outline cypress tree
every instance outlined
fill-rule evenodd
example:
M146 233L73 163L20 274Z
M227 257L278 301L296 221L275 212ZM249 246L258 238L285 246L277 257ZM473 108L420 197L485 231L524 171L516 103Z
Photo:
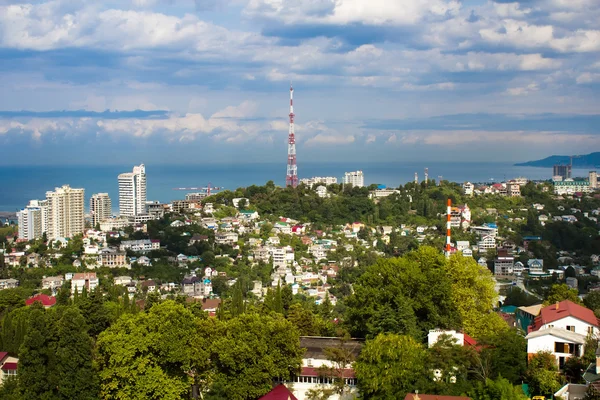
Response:
M56 366L56 381L59 399L90 399L98 398L98 387L95 375L92 368L92 342L90 337L87 333L87 328L85 320L77 308L69 307L64 313L58 324L58 340L56 352L57 361Z
M54 399L56 396L53 390L53 383L51 379L51 371L54 365L54 346L48 335L49 330L48 319L42 306L33 304L29 320L28 332L25 336L19 352L18 378L22 393L25 398L45 400L48 399Z

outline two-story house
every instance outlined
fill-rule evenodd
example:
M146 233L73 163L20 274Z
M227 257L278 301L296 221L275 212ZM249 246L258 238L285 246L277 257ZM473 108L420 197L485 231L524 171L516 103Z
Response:
M569 357L579 357L583 355L587 335L597 336L600 332L598 320L594 315L593 311L570 301L566 300L543 308L529 328L529 333L526 338L528 358L541 351L550 351L556 358L558 364L561 368Z

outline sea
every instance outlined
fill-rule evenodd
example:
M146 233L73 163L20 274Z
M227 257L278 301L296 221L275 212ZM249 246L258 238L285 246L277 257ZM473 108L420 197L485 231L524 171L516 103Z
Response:
M336 176L339 183L345 172L363 170L366 185L375 183L394 188L413 180L416 171L420 180L424 180L424 169L428 167L429 177L437 181L439 176L446 180L457 182L483 182L492 183L519 177L525 177L532 180L540 180L551 179L552 168L523 167L505 163L433 162L365 162L328 163L314 162L297 165L299 178L308 178L316 176ZM107 192L111 198L114 212L118 211L118 174L132 171L133 165L81 165L77 166L0 166L0 211L14 212L26 206L30 199L44 199L46 191L50 191L57 187L68 183L73 188L85 188L86 204L93 193ZM186 193L191 191L175 189L189 187L206 187L209 183L213 186L231 190L252 185L262 185L271 180L277 185L285 185L286 165L281 163L261 163L239 164L178 165L146 164L147 186L147 200L166 202L184 198ZM587 176L588 170L573 169L573 176Z

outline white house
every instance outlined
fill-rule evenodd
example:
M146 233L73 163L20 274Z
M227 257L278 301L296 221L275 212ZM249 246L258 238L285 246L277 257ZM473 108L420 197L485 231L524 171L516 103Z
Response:
M494 236L490 235L486 235L481 238L481 239L477 244L479 251L484 251L490 249L495 249L497 246L496 241Z
M567 359L573 356L578 357L583 355L587 335L597 336L600 332L598 321L592 310L586 308L570 301L566 300L543 308L535 319L526 338L528 343L528 356L532 357L535 353L542 351L550 351L555 355L558 365L562 367Z
M320 337L300 337L300 343L301 347L306 349L303 357L301 371L292 379L293 394L299 400L307 400L310 389L329 388L333 388L331 378L324 376L318 368L332 368L331 372L336 376L343 378L347 386L348 392L344 395L335 394L329 397L330 400L343 400L352 398L356 398L357 393L355 374L351 364L341 365L328 360L325 349L332 348L342 348L346 351L351 354L353 359L357 358L363 345L362 341L354 340L343 341L338 338Z
M99 282L95 272L87 272L85 273L77 273L73 274L71 281L71 290L74 294L76 291L81 294L85 288L88 293L93 291L97 286Z

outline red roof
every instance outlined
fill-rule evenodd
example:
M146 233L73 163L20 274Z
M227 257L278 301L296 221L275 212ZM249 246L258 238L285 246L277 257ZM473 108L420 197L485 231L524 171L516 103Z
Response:
M565 300L561 302L542 308L539 315L535 319L531 331L537 331L545 324L554 322L570 316L597 327L599 327L598 320L595 316L593 311L568 300Z
M258 400L298 400L288 388L282 384L280 384L274 388L268 393L260 398Z
M0 352L0 362L5 358L8 356L8 352Z
M51 307L55 305L56 303L56 298L43 294L39 294L37 295L32 297L26 300L25 303L28 307L37 301L41 303L45 307Z
M4 364L1 369L4 370L17 370L17 363L13 362L8 362Z
M462 396L452 396L438 395L416 394L408 393L404 399L405 400L419 400L417 399L424 400L472 400L468 397Z
M473 346L477 345L477 341L465 333L464 336L464 346Z
M302 367L300 376L315 377L317 377L324 374L317 368L311 367ZM344 378L355 378L355 373L353 369L351 368L347 368L343 370L343 374Z

